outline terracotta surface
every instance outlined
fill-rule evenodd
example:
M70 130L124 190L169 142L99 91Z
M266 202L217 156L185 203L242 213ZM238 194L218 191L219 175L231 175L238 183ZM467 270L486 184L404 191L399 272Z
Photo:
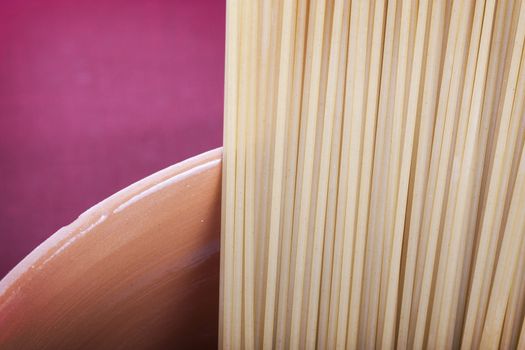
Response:
M168 168L126 188L82 214L74 223L59 230L17 265L0 283L0 349L85 349L216 348L218 311L221 165L221 150L217 149Z

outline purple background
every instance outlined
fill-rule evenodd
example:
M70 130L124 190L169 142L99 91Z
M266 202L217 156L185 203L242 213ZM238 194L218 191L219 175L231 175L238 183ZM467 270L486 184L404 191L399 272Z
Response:
M0 278L41 242L58 229L74 220L80 213L122 188L158 170L206 150L220 146L222 142L222 118L225 6L222 0L97 0L83 1L61 0L5 0L0 2Z

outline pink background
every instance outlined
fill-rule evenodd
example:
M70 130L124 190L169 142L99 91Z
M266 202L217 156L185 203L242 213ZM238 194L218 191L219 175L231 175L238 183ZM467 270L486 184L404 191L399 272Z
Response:
M220 146L222 142L222 118L225 6L222 0L99 0L80 1L64 0L5 0L0 2L0 278L6 274L14 265L56 230L74 220L80 213L122 188L160 169L206 150Z

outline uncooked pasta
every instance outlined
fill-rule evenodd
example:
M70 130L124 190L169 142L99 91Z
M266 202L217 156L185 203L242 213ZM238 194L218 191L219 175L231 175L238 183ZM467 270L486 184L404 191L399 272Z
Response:
M433 0L227 0L227 7L219 331L219 346L224 349L322 349L525 348L525 53L525 3L521 0Z

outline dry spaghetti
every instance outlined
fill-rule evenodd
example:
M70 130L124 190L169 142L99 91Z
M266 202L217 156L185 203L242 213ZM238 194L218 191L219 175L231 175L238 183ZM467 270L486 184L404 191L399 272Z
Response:
M522 0L437 1L425 0L227 0L227 8L220 306L220 347L227 349L438 348L525 348L525 92L525 5Z

